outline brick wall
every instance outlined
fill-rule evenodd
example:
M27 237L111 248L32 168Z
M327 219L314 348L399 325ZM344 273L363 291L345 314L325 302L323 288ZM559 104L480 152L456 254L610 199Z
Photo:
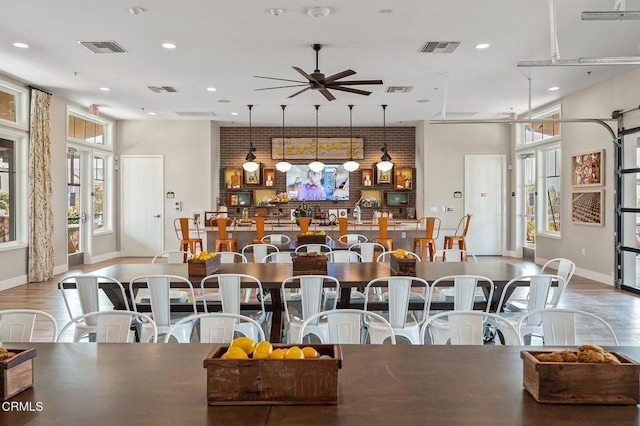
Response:
M374 169L382 154L380 150L383 145L383 129L379 127L353 127L353 138L360 137L364 138L364 160L357 160L361 165L357 171L350 173L350 190L349 201L314 201L309 203L310 207L318 206L325 211L330 209L348 208L350 216L355 204L360 197L362 189L378 189L384 192L393 191L393 184L380 184L362 188L362 168L370 168ZM249 128L221 127L220 132L220 147L221 181L220 196L228 206L231 191L225 187L224 168L229 167L241 167L245 160L249 146ZM388 150L396 167L415 168L415 127L386 127L386 138ZM262 168L274 168L279 159L271 159L271 138L282 138L282 128L272 127L252 127L252 139L255 149L256 161L260 162ZM276 170L275 187L269 187L254 185L244 185L242 189L234 191L251 193L250 216L255 213L254 189L273 189L277 192L284 192L286 188L285 175ZM399 207L387 207L383 198L383 206L378 208L362 208L362 220L371 219L374 209L393 213L395 217L404 217L407 209ZM285 137L316 137L316 127L286 127ZM320 128L317 133L321 137L349 137L349 127ZM416 188L422 187L421 183L415 181L415 171L414 169L412 189L408 191L410 207L415 207ZM289 209L298 207L299 203L293 201L283 206L285 214ZM348 159L336 159L334 160L322 160L327 164L341 164ZM236 215L241 212L241 208L229 207L230 215ZM312 160L291 160L292 164L307 164Z

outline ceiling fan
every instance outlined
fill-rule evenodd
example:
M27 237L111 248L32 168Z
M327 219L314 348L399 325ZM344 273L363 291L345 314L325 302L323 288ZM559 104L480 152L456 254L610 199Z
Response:
M349 69L327 77L319 70L318 60L319 52L322 48L322 44L312 44L313 49L316 53L316 66L313 73L308 74L299 67L291 67L308 80L304 81L269 77L259 76L253 76L259 78L290 82L298 83L300 84L256 89L257 90L268 90L293 87L297 87L308 86L303 89L287 97L290 98L294 97L310 89L319 91L327 100L332 101L336 99L328 89L335 90L358 94L368 96L372 92L344 86L363 85L379 85L383 84L383 80L362 80L340 81L343 78L356 74L356 72Z

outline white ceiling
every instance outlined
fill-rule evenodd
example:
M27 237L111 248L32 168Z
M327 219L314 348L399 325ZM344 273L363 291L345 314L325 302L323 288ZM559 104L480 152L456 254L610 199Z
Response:
M406 125L416 121L438 119L444 107L449 119L505 118L511 110L523 115L529 108L529 77L532 88L531 104L534 108L625 72L634 66L614 66L517 68L517 60L551 60L548 0L401 0L326 0L318 4L289 0L184 1L166 0L32 0L26 1L0 0L0 71L84 106L99 104L101 113L119 119L183 119L176 112L215 113L210 118L225 126L248 124L248 104L254 104L252 123L259 126L281 126L282 120L281 104L287 104L286 125L314 126L315 118L314 104L321 104L319 126L349 126L348 104L354 104L353 126L382 125L382 104L387 104L386 125ZM614 0L556 0L557 34L561 59L601 56L640 56L640 21L581 21L582 10L613 10ZM383 86L356 86L373 92L370 97L335 91L336 101L328 102L320 93L310 90L292 99L286 99L299 88L258 91L254 89L281 84L252 77L258 75L297 80L301 77L290 67L297 66L309 73L316 67L312 43L325 45L320 54L320 68L327 76L350 68L358 73L345 79L383 79ZM76 41L116 41L128 53L96 55L80 45ZM451 55L417 53L425 41L458 41L462 43ZM305 11L312 6L328 6L332 13L326 18L311 18ZM152 93L146 86L173 86L179 93ZM387 86L414 86L410 93L385 93ZM640 10L640 1L628 0L627 10ZM11 45L18 40L30 44L30 49L18 49ZM490 49L478 50L473 47L480 42L490 43ZM146 10L136 16L128 10L135 5ZM175 42L177 49L165 50L160 43ZM269 13L272 7L285 10L279 17ZM217 92L206 92L208 86L216 87ZM99 87L110 87L111 92L101 92ZM549 92L551 86L559 86L561 90Z

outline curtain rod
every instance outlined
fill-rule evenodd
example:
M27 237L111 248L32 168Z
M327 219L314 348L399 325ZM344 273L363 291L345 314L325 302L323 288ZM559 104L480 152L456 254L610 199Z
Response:
M30 85L27 86L27 87L32 90L37 90L47 94L51 96L53 96L52 93L49 92L42 89L41 88Z

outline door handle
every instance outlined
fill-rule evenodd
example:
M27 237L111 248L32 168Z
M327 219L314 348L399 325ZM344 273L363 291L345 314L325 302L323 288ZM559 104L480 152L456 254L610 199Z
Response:
M162 216L159 214L155 215L152 217L159 218Z
M86 221L86 213L82 213L80 217L80 219L81 223L85 223Z

